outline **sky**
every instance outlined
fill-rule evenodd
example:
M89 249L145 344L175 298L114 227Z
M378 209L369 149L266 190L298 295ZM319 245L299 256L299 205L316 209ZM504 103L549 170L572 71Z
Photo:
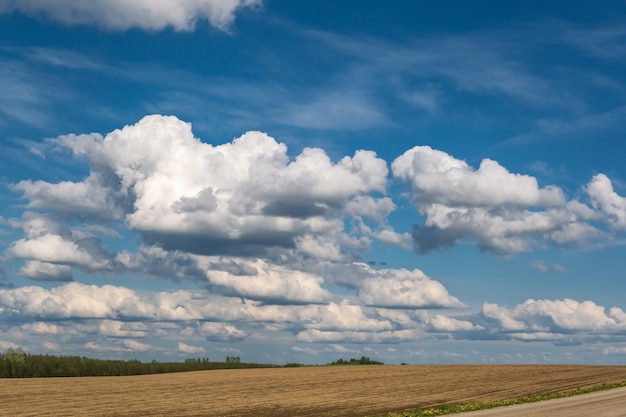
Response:
M626 123L626 3L622 1L383 1L194 0L80 1L0 0L0 351L18 347L30 353L167 361L201 357L218 360L235 355L245 362L322 364L341 358L367 356L386 363L558 363L621 364L626 360Z

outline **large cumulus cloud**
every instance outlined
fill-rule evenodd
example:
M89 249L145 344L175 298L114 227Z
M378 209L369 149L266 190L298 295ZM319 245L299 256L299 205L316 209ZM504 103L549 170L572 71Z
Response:
M197 21L206 20L219 29L226 30L234 20L236 11L241 8L261 5L261 0L190 0L180 1L158 0L135 0L131 1L117 0L98 0L94 1L64 0L51 2L38 0L0 0L0 13L8 13L17 10L29 15L44 16L65 24L91 24L103 27L110 30L124 30L134 27L150 30L160 30L169 26L178 31L186 31L193 30Z
M562 190L553 184L541 188L536 178L526 175L512 173L495 161L485 158L476 169L444 152L425 146L417 146L407 151L392 163L393 176L410 184L412 202L426 219L423 225L414 224L412 236L418 250L423 253L439 248L456 244L459 239L466 238L476 239L481 249L506 254L528 251L543 243L559 245L577 244L606 236L606 232L599 229L596 222L603 221L620 228L626 211L623 199L614 192L607 177L601 174L594 177L590 184L584 188L592 205L576 200L567 200Z
M98 134L62 136L53 141L57 146L70 149L75 156L87 159L92 170L84 181L56 183L22 181L15 186L29 201L30 208L49 212L60 218L93 218L125 221L129 228L140 233L145 242L158 245L166 249L205 254L241 254L253 256L265 254L272 248L298 248L304 253L336 259L341 258L341 248L351 240L345 236L341 215L367 216L356 211L351 201L367 196L380 211L393 209L384 197L371 197L369 193L384 193L388 174L386 162L370 151L358 151L334 163L322 149L306 148L292 160L288 155L286 146L261 132L249 132L229 143L215 146L202 142L193 136L190 125L174 117L154 115L144 118L136 124L112 132L104 137ZM394 232L382 223L380 231Z

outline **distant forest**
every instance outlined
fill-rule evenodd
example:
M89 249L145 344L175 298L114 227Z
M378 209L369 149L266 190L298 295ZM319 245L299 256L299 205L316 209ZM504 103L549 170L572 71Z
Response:
M347 360L341 359L341 358L336 361L329 363L329 365L384 365L384 363L379 361L373 360L368 357L364 356L363 355L360 359L356 359L354 358Z
M10 348L0 355L0 378L70 377L99 376L124 376L208 370L281 367L278 365L274 365L242 362L239 356L227 356L224 362L211 362L208 358L193 358L187 359L183 362L161 362L154 360L148 363L137 360L106 360L75 356L60 356L36 354L29 354L18 348ZM327 365L382 365L382 363L364 356L359 359L339 360L330 363ZM288 363L284 367L292 367L307 366L298 363Z
M221 369L254 368L269 367L273 365L267 365L241 362L240 358L235 356L228 356L224 362L214 362L206 358L188 359L183 362L160 362L155 360L145 363L138 360L104 360L75 356L59 356L35 354L29 354L19 349L10 348L4 353L0 355L0 378L64 377L101 376L122 376L179 372Z

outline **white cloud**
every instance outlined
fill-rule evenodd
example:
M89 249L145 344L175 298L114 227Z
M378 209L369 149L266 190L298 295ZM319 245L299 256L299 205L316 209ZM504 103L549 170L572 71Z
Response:
M98 338L97 342L92 340L84 344L84 348L96 352L105 352L109 353L113 352L118 353L141 353L150 351L153 347L149 344L132 339L106 339Z
M154 317L156 308L143 301L131 290L127 288L107 285L101 287L73 282L49 290L35 286L22 287L8 290L0 290L0 315L17 315L25 317L68 318L114 318L122 316L131 317Z
M617 229L626 229L626 197L621 197L614 191L611 180L605 174L596 174L585 188L590 197L593 205L606 213L612 226Z
M86 2L81 0L66 0L50 2L35 0L0 0L0 13L8 13L17 10L29 15L46 17L67 24L91 24L103 27L110 30L125 30L135 26L147 30L160 30L170 26L178 31L188 31L193 30L197 21L207 19L213 26L226 31L235 18L235 12L241 8L261 5L261 0L190 0L180 1L158 0L135 0L131 1L117 0L94 0Z
M517 207L546 206L562 206L565 202L562 191L554 186L540 188L535 177L511 173L495 161L488 159L482 161L478 170L473 169L463 161L454 158L446 153L427 146L417 146L407 151L392 163L393 175L410 183L414 193L414 199L421 203L437 203L449 206L476 207L508 206Z
M410 233L399 233L391 229L384 229L373 233L372 236L374 237L383 243L389 245L396 245L404 249L410 249L412 240Z
M416 316L420 321L425 332L438 334L443 333L454 339L483 340L515 340L527 342L547 342L557 345L577 345L585 343L594 343L623 342L626 329L626 314L621 308L615 307L608 309L591 301L578 301L570 299L556 300L536 300L530 299L512 308L484 302L480 314L470 314L463 317L452 317L441 314L432 316L426 311L416 312Z
M545 262L541 261L535 261L530 264L530 266L534 269L535 269L539 271L546 272L549 270L549 267Z
M210 341L225 342L231 342L241 340L248 336L248 332L245 331L238 328L234 325L226 323L214 322L207 322L202 324L199 330L201 335L205 337Z
M197 258L184 252L176 251L167 251L157 246L141 246L137 252L132 253L125 250L115 255L115 263L128 272L136 273L141 275L176 281L191 280L201 281L206 279L205 272L199 265Z
M151 346L135 340L130 339L128 340L124 340L123 343L130 351L137 352L145 352L151 349Z
M76 283L71 283L47 290L39 287L25 287L0 291L0 317L6 320L34 321L21 329L30 333L55 332L71 339L81 334L90 334L108 338L137 338L164 337L171 333L173 337L200 335L211 341L225 342L242 340L251 335L251 328L261 322L268 331L300 331L305 333L309 330L334 333L350 332L380 334L374 339L395 340L400 334L395 330L412 328L417 325L404 313L379 309L370 309L349 301L316 305L269 305L233 298L216 296L203 291L186 291L147 293L138 294L130 289L108 285L100 287ZM117 342L113 343L94 338L94 343L106 350L124 348ZM71 323L67 320L78 319L85 324L60 327L60 323ZM187 327L183 331L177 322Z
M390 197L377 198L364 195L360 195L355 197L346 204L345 210L354 217L361 216L367 217L381 223L385 221L388 215L396 209L396 206Z
M0 316L9 327L4 327L13 342L30 344L33 338L44 335L51 344L67 346L83 345L86 334L91 339L85 348L103 352L148 352L157 340L203 337L210 341L231 343L256 339L259 334L254 329L263 329L271 335L295 334L292 342L346 344L404 343L448 334L452 339L511 339L529 342L547 341L556 344L576 344L597 341L621 341L626 330L626 313L618 307L607 309L590 301L560 300L529 300L512 308L485 303L480 314L452 317L442 314L431 315L427 310L370 308L348 300L317 305L264 305L260 303L213 295L203 291L181 291L138 294L122 287L105 286L100 287L72 283L48 290L34 286L0 291ZM203 353L199 346L179 345L179 352L188 354ZM13 321L23 324L11 326Z
M49 234L59 235L63 229L61 223L50 218L33 212L24 212L22 222L15 219L11 219L10 224L15 228L21 228L28 238L34 238Z
M203 347L197 346L188 345L182 342L179 342L177 346L179 352L183 354L204 354L206 351Z
M453 245L461 238L476 238L481 249L505 254L529 251L542 241L559 245L580 243L604 236L602 232L588 222L603 218L598 212L578 201L567 201L561 189L555 186L540 187L535 177L511 173L495 161L487 159L482 161L478 170L444 152L425 146L417 146L407 151L392 163L393 176L411 184L413 203L421 214L427 216L424 225L414 225L412 236L420 252L424 253L437 248Z
M359 297L366 305L401 308L456 308L465 306L457 298L450 295L446 289L440 282L432 280L421 271L417 269L411 271L404 269L385 269L375 270L367 266L361 265L371 277L361 280L359 292Z
M5 59L0 70L0 88L4 92L0 97L0 112L5 120L40 127L48 126L51 122L50 113L43 108L51 102L53 98L59 99L57 94L62 94L53 84L49 83L49 78L44 74L40 76L29 71L27 67ZM2 6L0 2L0 11Z
M519 317L528 323L532 323L536 321L541 323L545 319L550 319L549 325L567 331L611 331L621 328L626 328L626 323L607 315L604 307L598 305L590 301L579 302L571 299L566 299L562 300L529 300L515 308L513 315ZM616 311L611 314L619 313Z
M481 33L464 33L460 36L427 36L401 46L390 42L369 37L361 37L338 35L333 33L310 30L306 33L316 41L324 43L328 48L339 52L344 59L349 59L350 64L349 73L340 79L345 83L351 85L381 85L388 90L399 86L406 88L398 93L399 98L430 112L436 111L438 102L436 89L428 88L422 91L413 91L397 81L410 77L416 77L421 81L446 79L455 89L484 94L499 94L535 104L548 105L571 106L571 97L554 94L555 89L548 80L534 76L517 58L511 56L509 52L518 51L521 45L511 39L505 39L498 35L489 37Z
M443 94L435 90L425 90L423 91L417 90L415 91L407 92L400 95L401 98L412 105L422 110L428 114L433 116L439 113Z
M331 295L328 291L322 288L323 278L309 273L293 270L280 266L271 264L261 259L250 260L240 259L232 259L227 262L221 262L217 259L212 262L208 261L205 266L207 279L213 284L227 288L237 295L248 298L260 300L266 300L281 303L319 303L329 300Z
M333 351L337 352L346 353L350 353L354 352L353 350L345 347L346 346L335 344L331 344L330 347Z
M298 346L293 346L290 350L293 352L299 353L303 353L307 355L318 355L320 352L314 349L310 348L306 348Z
M413 270L386 268L377 268L361 262L339 263L330 263L308 262L302 266L308 270L315 271L316 274L324 277L326 283L329 287L340 286L357 291L357 302L366 306L399 309L464 308L465 306L458 298L450 295L444 285L437 281L430 278L417 268ZM392 314L388 311L386 317Z
M32 239L21 239L13 243L7 250L7 254L12 257L25 259L29 259L42 262L25 266L24 272L29 273L35 273L35 268L40 267L38 273L49 272L64 273L67 278L67 270L62 267L47 267L42 263L64 263L81 266L91 269L106 269L109 265L109 259L97 259L91 254L87 248L79 246L77 243L64 239L61 235L46 234Z
M338 236L338 233L330 233L329 235L323 236L317 236L309 234L298 236L295 240L295 244L298 252L319 260L336 261L341 261L344 257L341 251L342 236Z
M21 326L22 329L28 332L31 332L39 334L56 334L60 331L57 325L53 323L37 322L32 323L27 323Z
M85 343L85 348L86 348L92 351L100 351L104 349L99 345L94 342L90 341L90 342Z
M572 222L562 224L559 229L549 232L544 235L546 239L560 245L565 245L576 242L585 242L595 238L603 237L605 234L595 227L589 224Z
M83 216L93 216L108 220L120 218L123 214L119 199L115 193L111 193L107 187L113 186L114 177L105 178L99 174L93 174L83 182L74 182L64 181L56 184L52 184L42 181L21 181L12 188L23 193L24 198L29 199L28 207L34 209L49 209L54 211Z
M101 234L110 234L109 229L97 226L86 226L68 230L61 222L48 216L32 212L25 212L21 221L12 218L11 226L22 229L26 237L13 242L5 252L8 257L26 259L26 263L19 271L20 275L39 280L49 280L68 281L72 280L71 266L77 266L85 270L109 270L112 266L112 256L102 249L100 239L89 230L97 231Z
M621 345L617 346L609 346L603 349L602 351L603 355L626 355L626 346L624 345Z
M19 269L18 274L35 280L50 281L72 281L73 277L71 272L71 268L67 265L61 265L35 260L27 261L23 267Z
M312 245L319 236L343 242L341 212L354 197L385 191L388 171L385 161L369 151L358 151L351 157L344 157L334 164L322 149L306 148L290 162L285 145L260 132L249 132L229 143L213 147L194 138L189 124L172 117L153 115L144 118L136 124L110 133L105 137L98 135L70 135L57 138L56 143L71 149L77 157L88 158L94 170L79 187L106 189L110 200L126 210L125 220L130 228L141 233L147 243L158 243L165 249L176 249L207 254L214 253L261 254L272 248L293 248L298 243L312 255L318 254ZM55 210L57 195L63 195L64 183L46 185L47 192L31 195L37 206ZM111 208L103 205L102 211L111 212Z
M322 306L298 306L264 305L256 302L211 294L205 291L144 292L138 293L131 289L119 286L108 285L98 286L73 282L49 289L36 286L23 287L12 289L0 289L0 317L8 317L59 319L103 319L124 321L123 331L145 331L145 329L129 326L128 321L171 322L204 320L209 321L255 321L292 323L304 320L308 313L320 314L317 309ZM104 325L114 332L119 324L113 322ZM314 310L304 310L310 307Z
M276 112L274 119L281 123L303 128L326 129L335 129L338 125L344 129L358 130L391 124L386 115L378 109L376 105L360 94L355 94L348 92L336 92L331 91L318 98L306 103L292 103Z
M371 196L358 195L346 204L345 211L352 216L355 224L366 237L374 238L386 245L396 245L406 249L410 248L411 242L411 236L407 233L398 233L388 224L387 219L390 213L397 209L390 197L375 198ZM368 220L372 220L375 224L373 228Z
M389 330L393 329L393 325L387 320L383 320L369 316L362 306L348 301L344 301L340 303L332 302L326 305L314 306L305 306L297 310L297 322L309 329L333 331L376 331Z
M582 342L583 338L578 335L568 335L560 333L554 333L542 331L536 331L528 333L519 333L513 332L508 335L513 339L528 342L544 342L563 343L563 341L567 341L567 343L574 344L578 344Z
M372 343L376 344L381 343L392 343L392 344L419 340L420 334L418 331L411 329L376 332L344 331L323 331L315 329L310 329L297 334L297 340L302 342L317 343Z
M570 46L580 50L591 56L611 60L615 59L622 60L626 55L626 48L624 48L624 41L626 37L626 33L622 25L604 25L594 28L584 28L575 27L565 24L560 24L558 28L560 33L560 40Z
M542 261L535 261L530 264L530 267L536 270L543 272L551 271L558 272L567 272L567 268L559 264L548 264Z
M429 322L430 326L432 326L432 331L443 332L453 332L466 331L483 330L484 328L480 326L474 324L469 321L461 320L455 318L442 315L435 315Z
M106 336L119 337L145 337L147 334L147 327L142 323L128 323L115 320L102 320L98 327L99 334Z
M524 330L526 327L525 323L519 320L516 320L511 312L507 309L496 304L488 303L484 303L482 309L481 314L485 317L491 319L497 320L500 324L502 330L506 332L507 331L513 331Z
M7 351L5 350L12 349L16 349L20 347L14 343L13 342L0 340L0 350Z
M404 310L398 309L377 308L375 311L378 317L388 320L392 322L395 328L412 328L416 326L416 323L412 317L412 314ZM419 313L423 310L417 310L419 317ZM416 310L408 310L412 313Z
M534 333L539 332L560 334L564 333L568 334L579 333L583 335L588 333L609 334L616 334L626 329L626 315L620 308L614 307L610 309L608 315L605 308L590 301L580 302L572 299L554 300L536 300L530 299L512 309L505 308L494 304L485 303L481 313L483 317L496 320L500 325L500 330L507 331Z
M43 346L45 350L55 352L59 352L62 350L61 346L55 343L49 342L44 342L42 346Z

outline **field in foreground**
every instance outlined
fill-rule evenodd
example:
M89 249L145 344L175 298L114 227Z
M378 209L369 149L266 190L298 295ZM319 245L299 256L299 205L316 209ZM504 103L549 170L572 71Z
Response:
M479 400L487 401L518 397L536 393L561 391L609 383L626 381L626 367L610 366L546 365L425 365L397 366L337 366L203 371L183 373L121 377L104 377L25 379L0 379L0 416L204 416L349 417L357 417L419 407L425 408L448 403L460 403Z

